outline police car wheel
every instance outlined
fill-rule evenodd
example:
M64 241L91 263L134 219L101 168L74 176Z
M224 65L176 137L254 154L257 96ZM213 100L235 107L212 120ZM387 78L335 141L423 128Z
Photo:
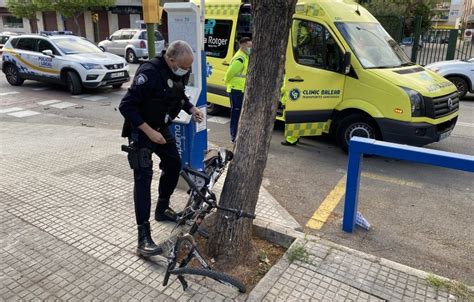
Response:
M138 61L138 59L134 51L130 49L128 51L127 49L126 56L126 61L129 63L137 63Z
M121 88L123 84L121 83L122 84L117 84L111 86L115 89Z
M23 84L24 81L25 80L20 77L17 67L12 64L9 64L9 65L5 67L5 72L6 78L9 84L15 86L19 86Z
M459 98L464 98L468 91L468 86L467 82L463 79L459 77L449 77L448 80L452 82L456 87L458 91L459 95Z
M350 139L355 136L360 137L370 138L377 139L381 139L377 128L369 119L362 115L356 114L345 117L341 120L337 128L336 133L336 139L339 146L347 153L348 151Z
M72 95L77 95L82 93L82 85L81 81L79 77L76 72L70 71L66 73L68 74L67 75L66 78L67 86L69 90Z

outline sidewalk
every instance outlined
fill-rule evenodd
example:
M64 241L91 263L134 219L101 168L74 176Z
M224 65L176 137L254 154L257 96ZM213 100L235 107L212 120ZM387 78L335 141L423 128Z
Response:
M174 277L167 288L161 285L166 265L165 258L155 257L156 262L145 261L135 255L136 231L132 198L132 175L120 146L124 141L119 138L119 131L97 128L0 122L1 159L0 190L0 300L108 300L205 301L228 300L271 301L275 300L378 301L420 300L425 301L456 301L455 295L430 287L425 280L426 274L389 261L351 250L300 232L300 226L262 186L257 210L256 231L263 236L302 252L291 264L285 255L248 295L242 295L209 279L189 277L190 288L184 292ZM164 241L170 233L173 224L151 222L155 241ZM186 192L179 190L174 194L172 203L178 209L186 200ZM157 183L155 178L151 200L156 200Z

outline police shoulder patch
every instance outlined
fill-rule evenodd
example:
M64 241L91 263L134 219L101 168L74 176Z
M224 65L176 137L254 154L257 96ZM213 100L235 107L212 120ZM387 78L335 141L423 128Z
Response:
M148 79L146 75L144 74L140 74L136 76L134 80L134 84L137 85L142 85L148 81Z

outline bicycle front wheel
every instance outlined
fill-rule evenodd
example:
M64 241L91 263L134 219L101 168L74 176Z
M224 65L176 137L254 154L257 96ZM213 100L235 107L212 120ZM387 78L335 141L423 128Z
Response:
M219 282L228 286L231 286L239 290L239 292L244 293L246 292L246 288L244 284L240 281L233 277L227 275L223 273L207 269L203 269L195 268L183 267L185 268L179 268L171 270L170 273L176 275L197 275L211 278Z

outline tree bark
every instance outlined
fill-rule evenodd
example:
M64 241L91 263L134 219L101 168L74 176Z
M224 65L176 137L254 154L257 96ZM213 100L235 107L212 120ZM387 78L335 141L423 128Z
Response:
M253 50L249 64L246 89L240 120L234 158L230 165L220 199L220 206L241 209L254 214L266 163L269 147L280 96L280 88L282 83L289 32L295 8L296 0L250 0L253 19ZM224 257L227 263L238 263L245 260L247 253L250 249L250 243L252 232L252 220L244 218L229 223L227 217L233 217L226 212L218 212L217 221L207 245L207 253L215 257Z

